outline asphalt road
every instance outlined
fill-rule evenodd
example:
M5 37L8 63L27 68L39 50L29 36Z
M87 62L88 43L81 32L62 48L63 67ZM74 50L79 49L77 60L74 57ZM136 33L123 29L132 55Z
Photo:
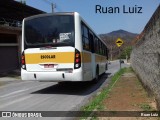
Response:
M11 82L2 86L0 86L0 111L72 111L79 110L81 106L85 105L92 97L93 96L105 85L109 83L110 76L112 75L119 70L119 63L118 61L114 61L109 64L109 69L110 70L106 71L106 74L102 76L97 84L90 84L89 82L75 83L65 83L59 84L55 82L35 82L31 81L11 80ZM68 119L64 117L59 117L57 118L44 118L40 119L41 120L55 120ZM14 118L0 118L0 120L8 120L12 119L17 120ZM127 67L130 66L126 64L122 64L122 67ZM33 118L29 118L26 120L32 120ZM39 120L39 119L39 118L35 118L33 119ZM0 78L1 79L0 81L4 78ZM67 118L70 119L72 118ZM6 78L9 81L8 79Z

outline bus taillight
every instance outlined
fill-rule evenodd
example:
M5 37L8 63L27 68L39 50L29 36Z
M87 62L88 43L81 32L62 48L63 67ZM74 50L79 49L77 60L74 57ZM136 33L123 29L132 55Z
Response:
M22 69L26 69L25 60L24 52L23 51L21 58L21 65Z
M75 58L74 69L77 69L81 67L81 57L80 53L76 48L75 50Z
M80 59L76 59L76 61L74 62L79 63Z

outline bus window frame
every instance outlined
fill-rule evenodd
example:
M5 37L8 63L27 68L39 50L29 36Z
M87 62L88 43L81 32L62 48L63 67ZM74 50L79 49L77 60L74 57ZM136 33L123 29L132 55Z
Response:
M90 30L89 29L89 34L90 44L91 52L94 53L95 53L94 38L95 37L92 31ZM92 38L91 39L91 37L92 37Z
M85 24L84 22L81 22L81 27L82 31L81 29L82 33L82 37L83 49L87 51L91 51L91 45L90 47L91 42L90 44L89 31L89 29ZM85 29L86 29L88 34L87 35L86 37L85 34ZM88 45L87 46L89 47L86 47L86 40L88 40Z

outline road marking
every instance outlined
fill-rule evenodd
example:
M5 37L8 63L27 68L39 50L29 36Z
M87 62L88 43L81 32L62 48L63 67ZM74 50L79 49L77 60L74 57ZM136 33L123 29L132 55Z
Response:
M30 89L25 89L21 90L15 91L14 92L0 96L1 98L9 96L15 94L25 91L29 90Z
M11 81L13 82L5 85L0 86L0 89L3 89L7 87L11 87L17 85L19 85L32 82L34 81Z
M5 99L6 96L7 98L15 97L16 96L21 94L17 94L17 93L22 93L22 92L25 92L25 91L32 90L32 89L35 89L40 87L40 89L43 89L41 87L48 87L48 85L50 85L49 83L41 84L42 85L34 86L34 87L33 86L27 89L19 90L18 91L14 91L15 92L9 93L9 94L5 94L5 95L0 96L0 98ZM46 86L47 85L47 86ZM17 94L17 95L16 95ZM11 96L12 95L12 96Z
M21 98L14 101L10 102L6 104L2 104L0 107L0 108L4 108L5 107L13 104L24 100L29 98L33 96L27 96L22 98Z

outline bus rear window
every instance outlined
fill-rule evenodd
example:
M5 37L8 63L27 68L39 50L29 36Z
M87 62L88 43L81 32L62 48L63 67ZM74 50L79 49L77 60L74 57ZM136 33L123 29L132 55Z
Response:
M47 45L48 47L48 45L56 47L61 46L73 46L74 48L74 16L68 15L53 15L51 16L46 16L30 19L25 21L24 26L24 34L25 46L30 48L35 47L43 47Z

